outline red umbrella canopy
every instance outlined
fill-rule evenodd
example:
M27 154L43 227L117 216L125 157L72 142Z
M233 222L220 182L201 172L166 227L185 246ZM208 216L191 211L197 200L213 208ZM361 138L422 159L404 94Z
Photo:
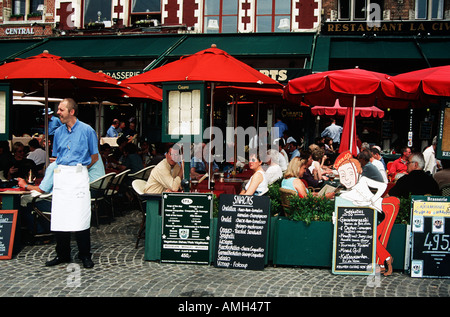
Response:
M122 81L123 84L152 83L157 83L183 81L202 81L218 83L231 83L248 86L278 88L283 88L281 84L233 57L224 51L217 48L213 45L211 48L203 50L192 55L182 57L178 60L167 64L153 70L135 76Z
M443 96L450 97L450 65L446 66L442 66L429 68L405 73L390 77L390 79L398 89L408 94L418 95L422 94L434 96Z
M58 56L50 54L45 50L44 53L23 59L17 59L14 61L0 66L0 80L11 82L14 89L26 92L38 91L42 94L44 80L48 80L50 89L66 90L74 89L74 87L93 86L114 86L103 79L97 76L92 72L76 65L72 62L67 61Z
M343 116L347 115L348 107L341 107L337 99L333 107L321 106L316 106L310 109L313 115ZM384 111L374 106L369 107L355 107L355 116L365 117L384 118Z
M108 82L118 86L117 88L108 88L102 89L107 99L124 99L128 98L139 99L152 99L158 101L162 101L162 89L150 84L130 84L126 85L106 74L101 71L94 73Z
M284 98L293 102L302 102L314 106L319 105L333 107L338 98L341 106L348 107L353 106L353 97L356 96L356 102L358 106L374 106L376 99L381 100L386 97L385 91L391 91L393 96L394 87L393 83L388 79L386 74L369 71L358 68L348 69L328 71L304 76L289 81L284 90Z

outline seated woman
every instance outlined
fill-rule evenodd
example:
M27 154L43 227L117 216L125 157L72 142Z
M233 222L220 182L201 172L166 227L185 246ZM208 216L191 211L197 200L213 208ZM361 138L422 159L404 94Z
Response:
M307 168L308 160L298 157L290 161L287 170L284 175L281 185L282 188L289 189L297 191L300 198L305 198L309 192L304 183L301 179ZM331 199L334 198L335 194L333 191L329 193L325 194L325 198ZM315 192L311 194L317 197L318 193Z
M294 157L290 162L282 180L281 187L287 189L294 190L298 193L299 197L303 198L307 196L308 190L302 180L300 179L303 175L307 167L307 160L303 159L299 157Z
M249 167L253 172L252 176L247 183L245 187L240 193L240 195L260 195L268 191L268 182L264 171L262 167L262 162L258 154L254 153L255 154L250 154L249 161Z
M332 170L324 165L325 162L327 158L323 149L319 148L317 148L312 151L312 157L313 161L310 167L309 168L312 175L314 175L315 179L318 180L328 180L328 177L326 175L332 172Z

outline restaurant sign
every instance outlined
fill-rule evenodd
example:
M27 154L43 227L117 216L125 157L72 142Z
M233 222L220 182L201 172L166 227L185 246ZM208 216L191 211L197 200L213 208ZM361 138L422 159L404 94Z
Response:
M15 28L5 28L5 35L34 35L34 28L32 27L19 27Z
M447 34L450 30L450 21L424 21L420 22L414 21L380 21L376 23L364 21L341 21L339 22L325 22L322 27L321 34L334 35L345 35L360 34L373 33L389 35L397 34L398 35L416 35L420 33L425 34L429 33L434 35L439 34Z

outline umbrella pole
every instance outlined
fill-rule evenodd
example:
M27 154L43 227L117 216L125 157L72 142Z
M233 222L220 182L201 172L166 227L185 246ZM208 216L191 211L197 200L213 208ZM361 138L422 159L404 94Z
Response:
M214 83L211 83L211 97L210 95L211 100L210 119L210 145L212 142L212 130L214 125L213 121L214 101L213 95L214 91ZM208 160L209 167L208 171L209 171L208 185L208 189L210 189L211 185L211 180L214 175L213 176L212 169L212 160L211 146L208 150L209 162Z
M45 167L46 169L49 164L49 148L48 144L49 140L48 121L48 80L44 78L44 86L45 106L45 111L44 109L45 117L44 122L45 132L45 146L46 158Z
M349 149L352 154L353 142L356 140L353 140L354 131L355 125L355 115L356 99L356 95L354 95L353 98L353 102L352 117L352 121L350 139Z

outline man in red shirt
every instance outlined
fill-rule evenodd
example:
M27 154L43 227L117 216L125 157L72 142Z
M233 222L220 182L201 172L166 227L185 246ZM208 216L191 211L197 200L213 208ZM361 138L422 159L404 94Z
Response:
M405 148L402 148L402 153L401 157L395 160L391 165L388 170L389 174L391 180L398 179L398 176L404 175L408 174L407 169L407 167L408 159L411 154L411 148L407 147L403 147Z

